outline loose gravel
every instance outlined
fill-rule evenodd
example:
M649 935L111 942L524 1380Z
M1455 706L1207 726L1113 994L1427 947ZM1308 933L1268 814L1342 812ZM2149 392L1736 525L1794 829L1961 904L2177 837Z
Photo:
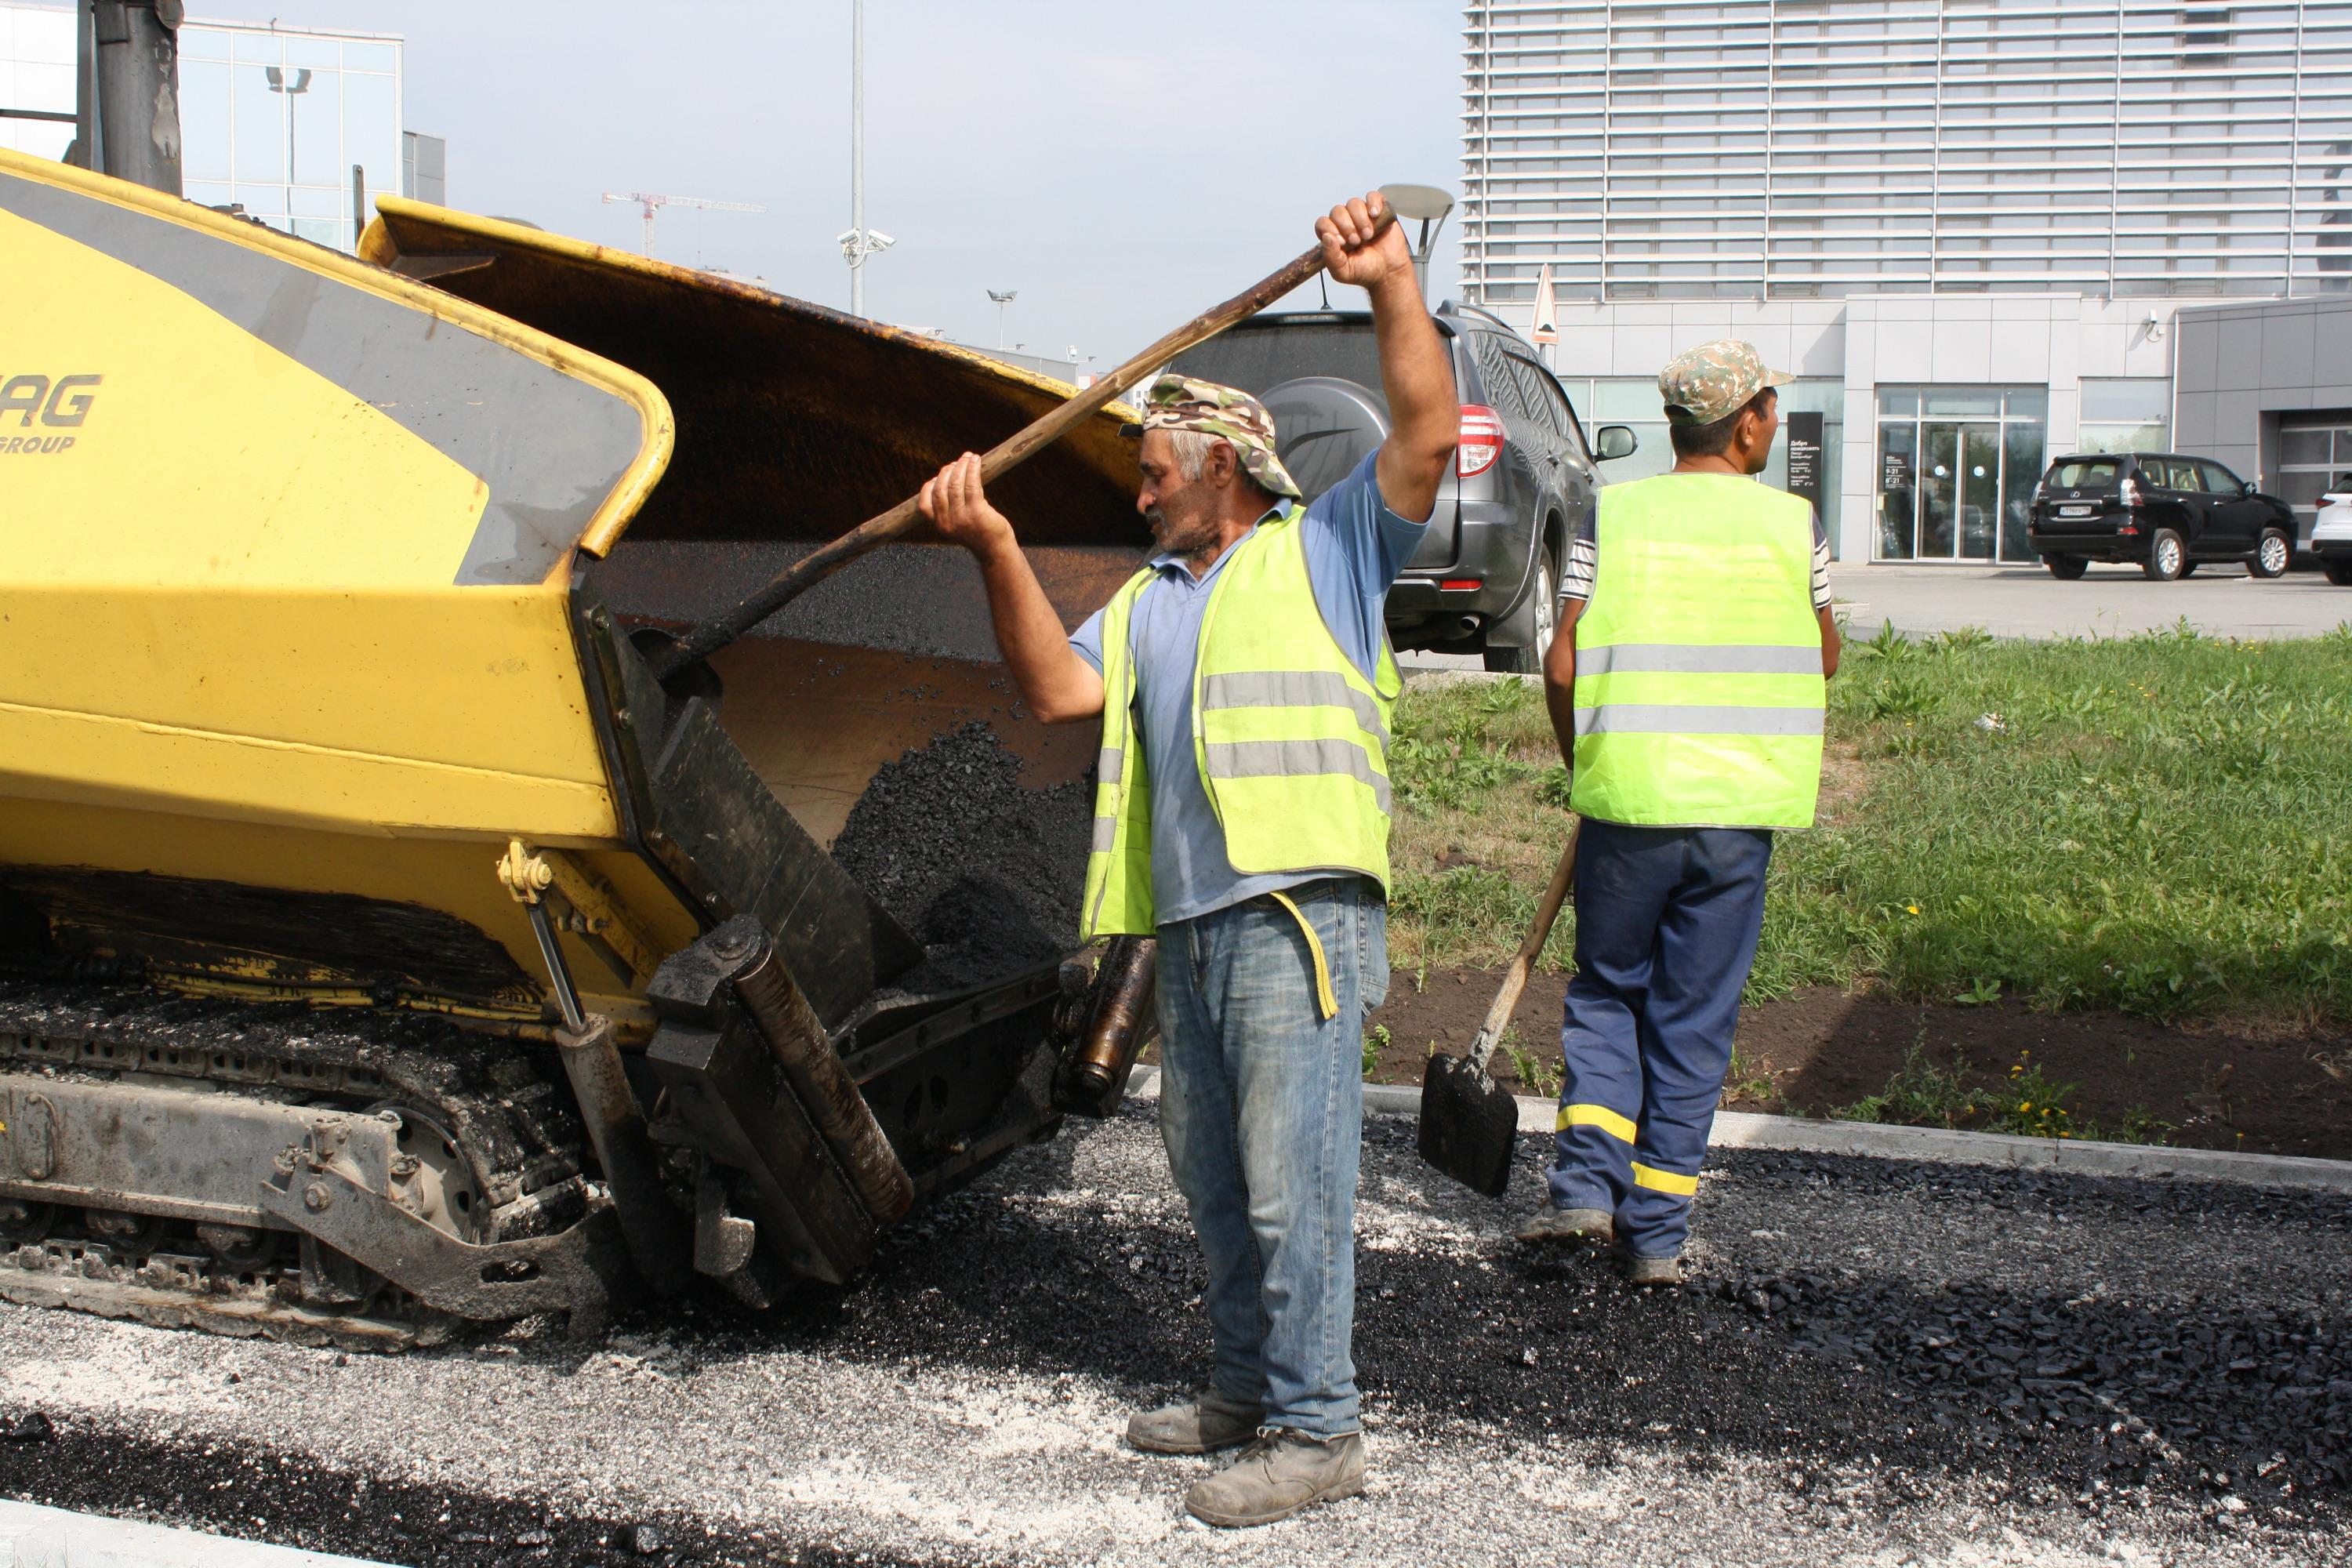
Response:
M1206 1373L1201 1268L1148 1115L1135 1110L1025 1151L898 1233L867 1281L758 1317L696 1300L580 1343L539 1322L404 1358L356 1357L0 1308L0 1429L37 1411L54 1427L0 1447L0 1491L408 1563L1444 1563L2312 1564L2352 1562L2344 1463L2352 1404L2352 1202L2342 1197L1745 1151L1726 1152L1704 1180L1687 1288L1636 1293L1599 1258L1530 1258L1507 1239L1520 1205L1537 1202L1543 1140L1524 1139L1508 1205L1459 1191L1419 1164L1403 1120L1369 1125L1360 1211L1359 1347L1373 1462L1370 1494L1260 1532L1214 1533L1180 1515L1181 1490L1207 1463L1131 1453L1116 1437L1126 1410L1175 1394Z
M1037 790L1021 784L1023 763L986 723L972 721L878 769L832 846L832 854L854 879L925 946L926 961L917 973L896 982L907 991L942 990L997 979L1026 964L1053 961L1077 948L1078 905L1090 831L1090 791L1083 781Z

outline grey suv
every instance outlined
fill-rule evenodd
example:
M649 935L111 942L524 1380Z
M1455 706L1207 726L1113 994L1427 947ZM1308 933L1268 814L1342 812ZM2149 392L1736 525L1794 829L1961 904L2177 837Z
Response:
M1600 428L1590 444L1568 397L1526 339L1484 310L1447 301L1433 315L1452 353L1462 417L1455 464L1439 493L1429 532L1389 595L1387 618L1395 647L1480 654L1489 670L1538 670L1556 621L1560 563L1576 526L1589 516L1600 481L1596 463L1632 454L1635 434L1622 425ZM1343 479L1390 430L1370 317L1366 312L1324 311L1260 314L1175 360L1173 369L1249 391L1265 401L1276 422L1279 455L1309 500Z

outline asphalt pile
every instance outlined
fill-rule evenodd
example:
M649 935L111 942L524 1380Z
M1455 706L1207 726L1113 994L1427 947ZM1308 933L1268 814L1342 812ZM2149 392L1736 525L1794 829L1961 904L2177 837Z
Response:
M1068 953L1078 946L1078 916L1090 829L1090 790L1082 781L1038 790L1021 784L1023 762L985 722L973 721L881 767L851 811L831 850L835 860L925 948L925 963L896 984L909 992L949 990L987 982Z

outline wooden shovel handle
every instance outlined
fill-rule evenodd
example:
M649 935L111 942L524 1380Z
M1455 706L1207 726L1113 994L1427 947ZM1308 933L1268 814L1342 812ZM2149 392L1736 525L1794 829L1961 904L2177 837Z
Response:
M1571 817L1569 835L1542 901L1521 946L1511 963L1471 1049L1473 1053L1491 1050L1512 1014L1535 960L1546 943L1572 882L1580 819Z
M1143 374L1264 309L1316 276L1325 266L1320 242L1258 283L1167 334L982 456L982 483L991 482L1106 406ZM917 497L910 497L793 563L733 607L700 624L656 661L654 674L663 679L737 639L832 573L878 546L912 531L920 520ZM1396 222L1393 209L1384 209L1373 226L1376 239Z

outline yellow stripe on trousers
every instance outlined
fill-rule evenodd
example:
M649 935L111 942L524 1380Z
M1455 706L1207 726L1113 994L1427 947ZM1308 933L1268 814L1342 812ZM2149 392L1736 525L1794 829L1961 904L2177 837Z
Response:
M1571 1126L1581 1125L1596 1126L1621 1142L1631 1144L1636 1141L1636 1125L1632 1120L1602 1106L1588 1104L1562 1105L1558 1114L1556 1130L1564 1131Z
M1632 1167L1633 1184L1639 1186L1675 1195L1687 1196L1695 1194L1698 1183L1696 1174L1685 1174L1662 1170L1633 1161Z

